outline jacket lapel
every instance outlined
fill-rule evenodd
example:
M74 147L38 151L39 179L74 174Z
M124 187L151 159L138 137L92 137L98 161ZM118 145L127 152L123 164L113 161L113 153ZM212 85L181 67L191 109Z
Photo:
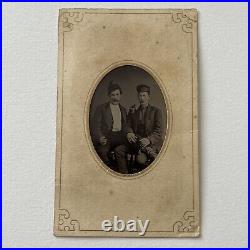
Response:
M122 124L125 124L126 120L126 110L125 112L124 108L121 108L123 107L119 104L120 109L122 118Z
M151 107L149 104L146 110L144 118L145 124L145 126L146 130L147 130L149 126L150 118Z
M106 124L110 127L108 128L112 128L113 120L112 114L111 111L110 105L111 104L107 103L105 105L105 118Z
M140 107L138 108L137 109L134 114L133 114L135 118L134 119L134 131L138 132L137 131L139 121L139 117L140 113L139 115L140 109Z

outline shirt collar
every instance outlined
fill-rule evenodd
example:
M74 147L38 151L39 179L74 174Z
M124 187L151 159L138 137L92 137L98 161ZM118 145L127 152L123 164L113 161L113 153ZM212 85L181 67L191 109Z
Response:
M141 110L145 110L149 107L149 103L148 105L144 107L140 105L139 108Z
M110 106L115 107L119 107L120 104L112 104L110 101Z

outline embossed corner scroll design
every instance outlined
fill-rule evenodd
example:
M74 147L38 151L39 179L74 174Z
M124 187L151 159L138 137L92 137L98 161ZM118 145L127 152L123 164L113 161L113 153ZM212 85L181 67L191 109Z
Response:
M195 212L193 211L186 211L183 216L182 220L176 222L173 226L173 231L176 232L195 232L196 225L195 224Z
M63 28L63 32L68 32L72 31L75 24L79 23L83 20L84 16L84 13L79 11L75 11L71 12L67 11L69 12L63 12L60 16L60 22L62 22Z
M182 28L183 31L187 33L192 33L193 31L194 26L193 23L196 22L197 22L197 14L195 11L191 10L179 10L177 11L173 11L172 14L172 19L174 23L178 23L181 24Z
M58 230L61 231L79 231L80 229L80 225L78 221L77 220L73 220L71 219L69 211L66 209L59 209L58 222Z

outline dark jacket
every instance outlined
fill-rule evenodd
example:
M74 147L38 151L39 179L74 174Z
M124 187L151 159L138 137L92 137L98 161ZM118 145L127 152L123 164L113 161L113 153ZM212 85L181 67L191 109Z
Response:
M110 106L110 103L108 102L97 107L95 111L92 123L92 136L95 143L99 142L100 137L104 136L107 137L112 130L113 126L113 119ZM125 108L119 104L119 105L121 112L121 116L122 120L121 123L122 127L122 131L123 131L125 135L125 128L127 116L127 113Z
M159 151L161 147L163 142L162 137L162 115L160 110L156 107L149 105L146 110L145 113L144 120L145 132L146 136L150 141L153 146ZM140 134L138 127L139 120L139 116L140 108L136 109L134 113L128 115L127 121L126 132L127 133L131 132L136 134Z

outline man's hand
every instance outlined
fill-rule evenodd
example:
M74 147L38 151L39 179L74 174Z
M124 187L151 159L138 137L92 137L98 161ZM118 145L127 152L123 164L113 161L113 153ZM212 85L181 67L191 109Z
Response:
M152 149L154 148L148 147L145 148L147 153L151 158L155 159L157 157L157 153Z
M127 138L130 144L131 143L133 143L131 142L135 143L137 139L136 135L133 133L129 133L127 134Z
M141 146L144 147L148 146L150 144L150 140L147 138L142 138L140 141Z
M107 138L105 136L101 136L103 137L100 137L100 144L104 146L105 145L107 144Z

